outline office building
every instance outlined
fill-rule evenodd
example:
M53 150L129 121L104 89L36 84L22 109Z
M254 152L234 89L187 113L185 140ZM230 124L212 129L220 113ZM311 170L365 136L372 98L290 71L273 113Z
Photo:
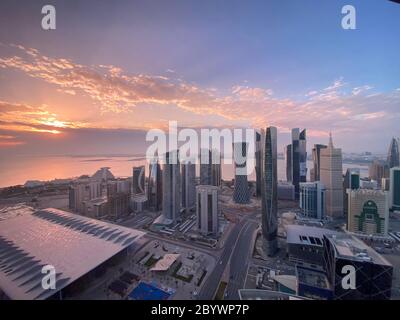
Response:
M261 190L261 218L262 224L263 246L266 254L270 256L274 255L278 249L277 240L277 233L278 221L277 217L278 203L277 204L278 196L277 167L277 129L274 127L269 127L262 131L262 166L261 175L262 179Z
M299 176L299 181L300 183L308 181L307 180L307 155L306 134L306 129L305 129L300 132L299 139L299 163L300 167Z
M374 160L369 167L369 178L377 182L378 186L380 186L382 181L382 178L389 178L390 172L390 168L387 162L386 161L378 160Z
M88 180L80 182L69 187L69 209L75 212L83 214L85 213L85 202L94 199L102 197L102 186L100 181L92 181L88 179Z
M347 214L348 208L348 196L347 189L350 189L355 190L360 188L360 170L357 168L351 168L346 170L346 172L343 183L344 195L344 213Z
M381 185L381 189L382 191L386 191L389 192L390 190L390 178L382 178Z
M235 203L242 204L246 204L250 202L250 190L248 185L247 168L247 143L243 142L233 144L234 158L235 177L233 199Z
M160 211L162 208L162 172L161 167L157 158L150 160L149 169L149 175L147 192L148 202L149 208L153 211Z
M124 180L110 181L107 184L107 192L108 210L108 214L115 219L117 219L127 215L130 213L130 184L131 182L129 178Z
M256 132L256 143L255 148L256 146L255 155L255 162L256 180L256 197L260 197L261 195L261 134L258 132Z
M392 138L389 148L387 159L387 161L389 168L397 167L400 166L400 162L399 145L399 140L395 138Z
M349 232L362 233L369 235L380 235L387 236L388 232L389 219L388 196L387 192L379 190L357 189L353 190L351 189L347 189L348 197L348 217L347 228Z
M292 169L292 144L290 144L286 146L284 150L284 154L286 166L286 172L287 182L292 182L292 174L293 176Z
M218 232L218 196L219 188L216 186L204 185L200 185L196 187L196 208L197 224L197 228L199 232L205 235L216 235Z
M327 276L334 292L334 299L339 300L389 300L391 295L393 271L393 267L389 262L370 247L360 240L353 236L345 233L339 233L332 235L324 235L324 265ZM344 288L342 282L348 283L347 278L349 271L343 272L345 265L348 270L355 269L355 289Z
M141 195L145 194L145 167L143 166L139 166L137 167L133 167L132 182L132 191L133 195Z
M315 182L310 182L300 183L300 207L302 215L306 217L320 220L324 218L325 212L325 188L321 182L317 181Z
M162 208L162 216L166 224L175 224L180 219L181 199L181 182L180 167L178 157L178 151L173 151L165 153L165 159L163 167L162 178L163 201Z
M320 153L321 155L321 149L325 149L328 147L325 145L319 144L315 144L313 149L312 150L312 157L313 163L312 174L310 174L310 180L313 181L320 181L320 166L321 158Z
M287 252L289 260L290 261L297 264L304 264L304 263L317 265L319 266L323 266L324 241L323 239L325 234L335 234L338 232L328 229L311 226L294 224L296 225L288 225L286 230Z
M221 156L219 151L215 149L211 150L207 149L200 149L200 185L208 185L221 186Z
M343 207L343 185L342 162L342 154L341 149L334 147L333 143L332 136L330 135L328 148L320 150L320 180L324 185L326 189L326 215L332 217L342 217L344 212Z
M395 167L390 169L390 209L394 211L400 211L400 167Z
M188 213L195 206L196 190L195 182L196 176L196 168L195 161L188 161L181 164L181 186L182 206Z
M300 132L300 128L294 128L291 133L292 143L285 148L286 168L286 174L288 182L292 182L295 187L295 195L296 199L299 199L299 182L307 182L307 162L306 139L306 128Z

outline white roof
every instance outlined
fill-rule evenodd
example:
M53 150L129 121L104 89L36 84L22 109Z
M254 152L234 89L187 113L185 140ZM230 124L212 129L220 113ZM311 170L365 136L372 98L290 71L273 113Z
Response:
M179 258L180 254L165 254L163 258L161 260L157 261L156 265L149 270L153 271L167 271L175 261Z
M29 214L20 216L0 222L0 288L12 299L46 299L98 266L124 249L136 242L145 233L132 229L123 227L55 209L45 209ZM51 265L55 267L56 275L56 290L43 289L41 283L44 276L41 272L44 265Z

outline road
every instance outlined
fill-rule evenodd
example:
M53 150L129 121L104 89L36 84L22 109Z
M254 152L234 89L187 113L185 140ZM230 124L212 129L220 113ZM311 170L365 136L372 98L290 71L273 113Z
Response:
M203 286L198 295L198 299L203 300L212 300L217 290L225 269L228 263L230 264L230 279L226 290L227 294L227 299L239 299L237 290L243 288L244 284L248 261L249 256L252 250L251 245L254 232L258 224L250 220L254 215L250 215L243 219L235 225L228 237L219 260L216 266L209 276L207 277Z
M229 282L226 289L226 300L239 300L238 290L244 288L249 259L252 254L253 246L252 248L253 240L253 236L258 224L251 221L247 221L241 231L239 238L235 247L232 254L230 262L230 274Z

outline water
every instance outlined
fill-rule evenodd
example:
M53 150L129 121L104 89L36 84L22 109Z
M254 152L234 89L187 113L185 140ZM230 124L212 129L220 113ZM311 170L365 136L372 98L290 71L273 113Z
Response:
M37 180L46 181L50 180L77 177L84 174L91 175L95 173L100 167L109 167L113 174L120 177L132 175L132 166L146 165L146 176L148 168L146 161L143 157L132 156L128 157L120 157L92 156L88 157L62 156L49 156L43 157L37 156L33 157L21 156L17 156L10 159L0 158L0 187L23 184L28 180ZM229 164L222 164L222 176L225 181L233 178L234 170L233 165ZM361 177L368 177L368 167L364 165L350 164L344 163L343 168L344 172L349 168L359 168L361 173ZM286 180L286 176L285 161L282 159L278 159L278 180ZM255 171L249 177L250 180L255 180ZM307 162L308 169L312 167L312 161Z

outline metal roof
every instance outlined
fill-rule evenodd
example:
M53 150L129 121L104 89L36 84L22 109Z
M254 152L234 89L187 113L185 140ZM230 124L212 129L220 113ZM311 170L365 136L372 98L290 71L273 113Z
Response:
M0 222L0 288L12 299L46 299L84 275L138 240L144 233L136 230L119 226L56 209L43 209L30 214L20 216ZM56 275L56 289L43 289L42 284L43 275L42 268L46 265L51 265L55 267Z

